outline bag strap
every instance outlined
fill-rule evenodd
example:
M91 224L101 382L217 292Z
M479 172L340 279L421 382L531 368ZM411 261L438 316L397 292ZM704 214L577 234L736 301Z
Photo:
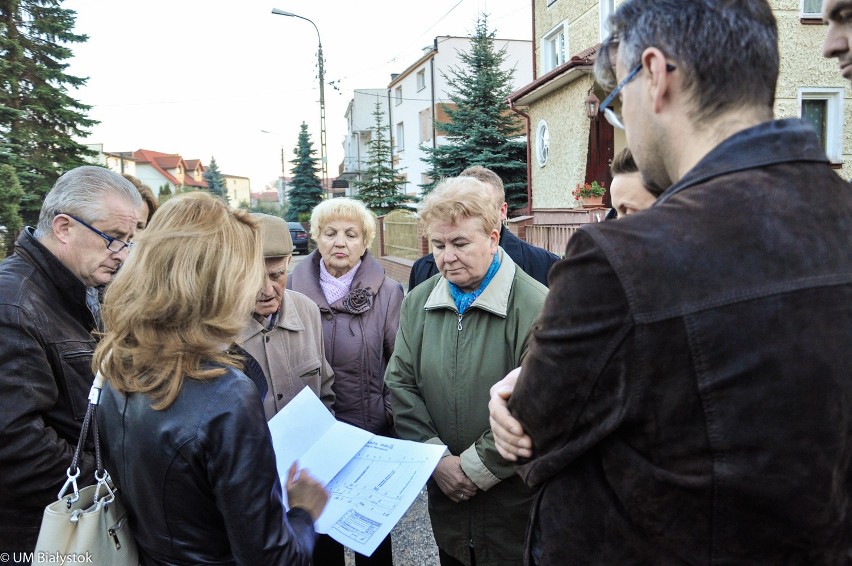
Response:
M73 494L68 500L68 507L79 499L79 490L76 482L80 472L78 465L90 428L92 432L94 444L96 464L95 478L99 485L107 482L109 478L103 467L100 446L100 439L98 425L97 410L104 379L99 370L96 375L88 397L89 401L78 441L69 467L66 472L67 479L58 495L58 499L62 499L69 487L73 488ZM99 493L96 490L96 501ZM107 486L108 491L113 491Z

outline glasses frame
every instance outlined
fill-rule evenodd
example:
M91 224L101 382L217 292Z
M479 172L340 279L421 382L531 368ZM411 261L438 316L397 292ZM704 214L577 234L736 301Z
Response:
M101 237L106 241L106 248L112 253L119 253L126 248L129 250L133 248L134 242L126 242L118 238L115 238L108 235L89 224L72 214L61 212L56 212L54 216L63 215L68 216L84 226ZM117 249L112 249L117 241L121 246Z
M624 131L625 127L621 118L610 106L624 87L632 80L636 77L643 67L642 62L635 66L604 100L599 107L599 112L602 113L608 122L615 127ZM667 63L666 68L667 72L671 72L677 69L674 65Z

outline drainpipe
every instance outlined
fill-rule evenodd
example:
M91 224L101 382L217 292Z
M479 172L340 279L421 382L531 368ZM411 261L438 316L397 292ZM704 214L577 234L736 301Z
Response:
M431 102L432 126L432 147L434 150L437 146L437 139L436 141L437 134L435 125L437 118L437 112L435 96L435 57L437 56L438 48L438 42L437 37L434 40L434 52L430 60L430 80Z
M531 119L529 115L515 107L514 103L511 99L507 99L508 104L511 111L522 116L525 120L527 125L527 146L526 150L527 166L527 196L528 200L529 214L532 215L533 205L533 200L531 188L531 167L532 163L531 158Z

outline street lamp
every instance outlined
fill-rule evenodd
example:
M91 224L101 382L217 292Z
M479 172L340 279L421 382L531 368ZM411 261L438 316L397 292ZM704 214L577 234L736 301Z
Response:
M272 8L272 14L280 15L302 19L311 23L317 32L318 42L318 61L320 104L320 139L321 169L323 188L328 190L329 196L334 196L329 184L328 179L327 149L326 142L326 126L324 88L324 66L322 46L319 30L314 22L306 17L302 16L275 8Z

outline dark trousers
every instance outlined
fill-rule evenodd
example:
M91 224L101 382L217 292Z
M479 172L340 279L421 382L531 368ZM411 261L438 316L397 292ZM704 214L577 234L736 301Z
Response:
M313 566L344 566L345 562L344 551L344 546L326 534L319 534L315 545L313 557ZM393 566L391 534L389 534L380 544L371 556L365 556L355 552L355 566Z
M465 566L464 563L458 560L454 557L448 554L439 548L439 560L441 566ZM471 566L476 566L475 557L473 550L473 548L470 548L470 554Z

